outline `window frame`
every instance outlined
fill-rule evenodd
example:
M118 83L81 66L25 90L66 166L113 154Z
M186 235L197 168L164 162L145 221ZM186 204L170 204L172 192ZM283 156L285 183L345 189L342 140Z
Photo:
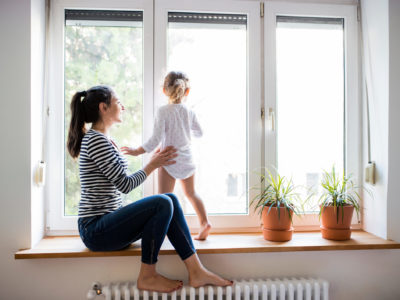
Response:
M45 189L46 207L46 230L48 235L77 234L77 216L64 216L64 156L66 152L64 141L64 122L60 122L60 119L64 121L64 49L65 9L103 9L134 10L143 11L143 48L147 50L143 52L143 114L149 117L143 118L143 139L149 138L151 133L153 114L153 20L153 2L144 0L116 0L112 2L105 0L92 1L66 0L55 0L51 2L50 19L50 26L49 38L50 42L49 61L49 72L53 76L49 76L49 116L47 129L46 148L47 152L46 157L48 162L47 181ZM154 181L153 173L143 184L143 191L144 195L152 193L152 185ZM149 160L149 156L143 156L143 165Z
M167 54L166 49L166 42L168 23L168 10L225 13L242 13L248 15L248 65L248 113L247 117L248 123L248 187L256 185L261 180L253 171L267 165L275 165L276 155L274 138L266 130L265 121L260 116L261 109L276 108L276 104L270 99L276 99L276 89L275 85L276 73L275 46L276 15L281 14L301 16L339 17L345 19L345 112L346 140L345 165L347 172L353 174L357 184L361 182L361 105L359 90L357 9L355 5L340 5L301 3L264 2L265 12L263 20L260 16L259 1L237 1L229 0L213 1L209 0L201 1L157 0L153 1L139 0L116 0L111 3L106 0L53 0L51 4L50 18L49 81L49 107L50 111L47 129L46 147L48 167L47 183L45 188L47 228L47 235L77 234L77 217L67 217L63 215L65 201L60 201L60 195L64 195L64 125L58 118L64 115L64 96L64 9L99 9L142 10L144 35L143 82L143 140L148 139L152 133L155 109L163 103L164 99L160 87L165 71ZM244 232L259 231L260 219L256 212L249 206L249 215L210 216L210 220L213 225L213 232ZM295 230L316 230L319 225L318 214L310 214L300 218L294 217ZM144 182L144 197L153 194L157 191L157 176L153 174ZM196 216L187 216L189 226L195 229L198 225ZM255 191L249 190L248 202L254 197ZM143 164L149 161L150 155L143 155ZM353 228L361 227L353 217Z
M247 30L248 34L247 49L247 100L248 104L247 121L247 132L248 136L247 155L248 188L257 184L258 178L252 174L252 170L256 170L261 164L262 152L261 154L262 137L260 112L261 108L261 81L260 76L261 72L260 63L261 51L260 53L261 45L259 39L261 27L258 2L230 1L187 1L183 2L178 0L155 0L155 58L154 63L155 67L154 78L154 82L155 108L163 105L165 101L165 97L162 93L159 83L164 79L167 62L167 43L168 11L219 13L234 13L247 14ZM209 216L209 220L213 226L213 232L227 232L254 231L259 230L260 219L250 206L248 210L248 215L227 215ZM190 228L196 231L198 227L197 215L189 215L185 218ZM248 196L249 203L254 196L254 191L249 191Z
M345 91L344 98L345 105L344 112L344 136L345 140L344 161L344 166L347 174L352 174L356 185L361 185L361 113L361 104L359 92L359 85L358 76L359 72L358 59L358 37L357 14L357 6L353 5L340 5L305 3L297 3L265 2L265 13L264 26L265 38L264 43L265 77L264 84L265 90L264 108L267 113L270 107L276 113L276 17L279 15L313 17L340 18L344 18L344 87ZM272 132L267 130L267 126L265 126L265 139L264 143L265 151L265 165L277 166L277 132ZM318 214L311 213L300 217L296 216L293 219L293 224L297 230L314 230L319 228L319 221ZM355 215L353 216L352 225L353 228L362 228ZM268 122L268 116L266 116L266 122Z

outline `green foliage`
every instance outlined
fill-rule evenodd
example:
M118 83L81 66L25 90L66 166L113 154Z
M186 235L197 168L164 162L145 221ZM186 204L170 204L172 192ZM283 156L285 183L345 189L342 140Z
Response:
M125 108L123 123L113 128L111 135L116 144L121 146L126 145L140 146L142 142L143 104L143 28L123 27L65 26L65 73L64 140L66 142L71 115L70 110L70 101L75 92L87 89L95 85L104 84L112 87L119 97ZM74 160L65 151L65 215L71 216L77 215L80 196L80 190L78 162ZM129 172L134 172L142 167L142 161L140 157L128 157ZM142 188L138 187L124 198L124 202L128 203L142 198Z
M334 206L336 210L339 207L342 211L342 220L343 222L344 212L343 206L353 205L357 213L357 217L359 220L359 212L360 208L359 204L360 196L357 192L358 188L351 179L351 176L345 176L344 171L341 176L337 173L333 165L331 172L324 171L323 177L321 181L321 185L323 189L322 193L319 200L320 204L320 209L319 216L320 218L323 211L326 206ZM339 220L339 214L337 214L337 223Z
M275 177L267 168L266 171L267 175L259 174L261 181L261 186L259 187L252 188L260 191L257 194L251 201L251 205L254 206L254 211L258 210L261 217L262 212L265 207L269 207L268 214L273 206L278 207L285 207L288 212L290 217L290 211L292 211L297 215L301 214L302 209L295 205L295 203L302 203L298 193L296 191L297 188L293 183L292 179L289 180L283 176L277 173ZM278 210L278 217L280 217L280 210Z

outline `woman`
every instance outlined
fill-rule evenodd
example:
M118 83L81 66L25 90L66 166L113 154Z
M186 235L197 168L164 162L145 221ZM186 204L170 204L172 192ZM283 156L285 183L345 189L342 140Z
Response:
M189 273L189 283L193 288L209 284L220 286L232 285L231 281L226 280L212 273L203 267L197 255L180 205L174 194L165 194L151 196L122 207L121 193L128 193L143 182L150 173L159 167L173 164L176 150L171 147L156 151L147 165L142 169L130 175L126 173L127 163L116 145L109 137L109 132L113 124L122 122L121 114L124 108L112 89L106 86L95 86L86 91L76 93L72 98L71 107L72 114L67 143L68 151L74 159L79 156L81 191L81 199L79 205L79 217L78 222L80 235L85 245L93 251L111 251L123 249L138 239L142 239L142 261L137 283L138 289L161 292L172 292L182 287L182 281L168 279L157 273L156 266L159 251L166 235L183 261ZM92 123L91 129L86 132L84 123Z

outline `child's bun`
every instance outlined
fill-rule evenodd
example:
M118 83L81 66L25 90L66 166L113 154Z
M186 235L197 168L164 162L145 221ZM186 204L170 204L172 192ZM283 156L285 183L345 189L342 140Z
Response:
M172 72L168 73L164 81L164 89L166 94L169 98L170 99L170 103L180 103L181 100L184 96L186 91L189 87L189 80L185 73L180 72L176 72L172 71Z

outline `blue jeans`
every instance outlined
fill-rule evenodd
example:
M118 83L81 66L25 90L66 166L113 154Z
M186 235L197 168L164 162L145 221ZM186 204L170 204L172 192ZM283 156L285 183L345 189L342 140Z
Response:
M115 251L128 247L132 242L142 239L142 262L148 264L153 264L157 262L158 254L166 234L182 260L186 259L196 252L182 209L177 198L174 194L163 194L148 197L125 206L113 212L100 216L84 217L78 218L78 223L80 235L85 245L92 251Z

